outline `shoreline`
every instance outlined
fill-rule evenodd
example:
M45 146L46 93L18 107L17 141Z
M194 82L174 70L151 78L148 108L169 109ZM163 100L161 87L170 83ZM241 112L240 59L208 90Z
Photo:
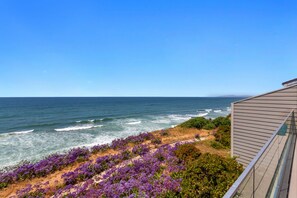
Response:
M52 99L41 98L32 100L12 100L2 101L3 106L7 106L6 111L12 116L2 116L4 122L0 127L0 169L9 166L18 165L21 160L36 162L53 153L63 153L72 148L84 146L89 147L100 143L110 143L113 139L137 134L141 132L149 132L170 127L202 114L209 113L206 117L214 118L218 116L223 116L229 113L230 103L237 99L233 98L224 99L220 98L209 99L203 98L157 98L153 99L149 98L138 98L110 99L103 98L93 99L79 99L73 100L70 98L58 100ZM39 107L34 109L34 105Z
M207 153L209 152L217 154L226 158L231 152L227 149L221 150L217 150L210 147L210 141L213 141L214 137L213 135L217 129L210 130L190 128L183 128L179 126L175 126L175 127L147 132L148 136L152 135L154 140L160 140L160 143L152 143L153 139L143 141L140 145L148 145L151 151L165 145L175 144L180 142L187 141L198 143L197 146L201 151L203 153ZM63 174L74 170L81 166L89 161L94 161L97 157L119 154L121 151L116 148L111 148L113 143L122 139L115 139L112 143L108 144L98 145L87 148L90 150L97 146L109 145L108 149L101 151L97 153L91 153L87 160L80 162L75 162L62 168L62 169L49 174L43 177L37 177L30 179L26 179L23 181L18 181L9 185L9 186L0 190L0 197L6 197L14 195L19 190L23 189L29 184L33 185L47 181L52 188L63 184L62 174ZM127 149L131 150L137 144L127 142ZM197 141L195 137L199 133L199 137L204 140ZM138 137L137 136L129 136L125 139L132 137Z

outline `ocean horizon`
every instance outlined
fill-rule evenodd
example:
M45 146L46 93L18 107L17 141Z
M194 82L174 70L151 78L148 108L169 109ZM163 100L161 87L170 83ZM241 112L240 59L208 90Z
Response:
M74 147L90 146L108 143L117 138L121 138L141 133L142 132L148 132L173 127L193 117L215 118L219 116L227 116L230 112L230 106L232 102L242 99L244 97L19 97L0 98L0 169L8 166L12 166L24 161L36 161L54 153L62 153Z

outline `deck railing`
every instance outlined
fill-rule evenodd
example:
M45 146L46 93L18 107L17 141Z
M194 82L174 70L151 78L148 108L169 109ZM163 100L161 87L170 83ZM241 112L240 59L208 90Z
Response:
M267 197L287 197L289 187L291 170L296 142L296 131L294 110L292 110L279 127L250 163L224 196L224 198L237 197L246 197L250 198ZM254 139L257 139L256 135Z

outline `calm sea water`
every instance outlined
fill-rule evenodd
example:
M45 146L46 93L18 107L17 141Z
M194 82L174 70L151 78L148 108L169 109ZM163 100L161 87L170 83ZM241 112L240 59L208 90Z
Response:
M172 127L192 117L202 116L212 118L219 116L224 116L230 113L230 103L242 98L175 98L150 98L146 97L142 98L98 97L100 98L0 98L0 168L16 164L23 160L35 161L55 152L64 152L71 148L79 146L89 146L97 144L110 143L114 138L125 137L134 134Z

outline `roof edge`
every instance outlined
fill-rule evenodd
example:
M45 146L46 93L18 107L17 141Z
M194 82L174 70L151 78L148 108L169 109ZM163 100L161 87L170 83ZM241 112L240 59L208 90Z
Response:
M293 78L295 79L292 79L282 83L283 86L289 85L289 87L291 83L297 82L297 78Z
M296 85L291 85L293 86L286 87L279 89L273 91L258 95L250 97L237 101L233 102L233 104L235 104L245 101L253 99L259 97L269 94L284 90L289 89L293 87L297 87L297 83ZM296 95L297 97L297 94Z

